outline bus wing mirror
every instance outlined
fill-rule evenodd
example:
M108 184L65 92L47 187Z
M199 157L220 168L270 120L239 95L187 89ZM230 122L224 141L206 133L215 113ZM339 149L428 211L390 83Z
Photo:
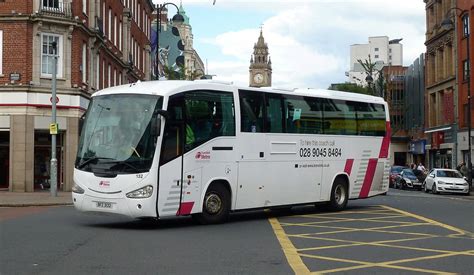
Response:
M154 116L151 120L151 126L150 131L152 136L158 136L160 135L161 125L161 117L159 116Z
M79 130L79 136L82 132L82 129L84 124L85 118L86 113L85 113L80 117L79 122L79 126L78 124Z
M164 117L166 120L169 119L169 115L168 111L164 110L157 110L156 113Z

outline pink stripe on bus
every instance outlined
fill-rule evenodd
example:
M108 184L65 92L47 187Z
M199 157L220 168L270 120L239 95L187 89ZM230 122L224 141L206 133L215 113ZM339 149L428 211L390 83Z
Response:
M386 122L386 133L382 141L381 150L380 148L379 158L388 158L390 141L391 131L390 122Z
M372 184L375 172L378 159L369 159L367 170L363 183L359 196L359 198L364 198L368 197L369 192Z
M195 202L184 202L182 203L181 203L180 207L177 212L176 215L178 216L183 215L187 215L191 214L191 211L193 207L194 203Z
M347 159L346 162L344 170L345 174L346 173L350 176L354 160L355 159Z

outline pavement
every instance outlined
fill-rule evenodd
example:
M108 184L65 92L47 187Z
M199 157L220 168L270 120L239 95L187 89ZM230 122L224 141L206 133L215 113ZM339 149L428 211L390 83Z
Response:
M27 192L18 192L0 191L0 207L14 207L37 206L43 206L66 205L72 205L72 197L71 192L58 192L56 196L52 196L49 191Z

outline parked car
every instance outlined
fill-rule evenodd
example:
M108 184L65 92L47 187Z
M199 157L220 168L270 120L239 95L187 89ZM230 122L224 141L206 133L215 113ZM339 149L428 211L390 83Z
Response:
M392 166L390 170L389 181L389 187L394 187L394 183L396 178L400 173L402 170L408 168L404 166Z
M412 169L406 168L400 172L395 179L395 188L406 189L406 188L419 189L421 190L422 186L422 182L419 181L417 177L414 173Z
M452 169L439 169L435 168L430 171L423 184L423 188L426 193L430 191L435 194L442 192L457 193L461 193L469 196L469 188L467 180L459 171Z

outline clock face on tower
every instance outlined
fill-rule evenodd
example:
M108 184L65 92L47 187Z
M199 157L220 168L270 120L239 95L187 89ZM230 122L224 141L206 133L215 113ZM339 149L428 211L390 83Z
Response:
M264 79L262 74L261 73L257 73L256 75L255 73L253 80L254 78L255 83L259 84L263 83L263 79Z

